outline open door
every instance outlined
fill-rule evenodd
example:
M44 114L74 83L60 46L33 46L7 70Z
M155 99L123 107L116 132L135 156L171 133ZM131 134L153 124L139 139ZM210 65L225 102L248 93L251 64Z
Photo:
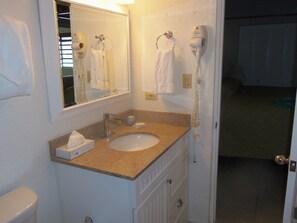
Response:
M283 223L296 223L297 221L294 217L295 213L296 201L296 189L297 191L296 175L297 147L297 107L295 102L295 108L293 126L292 136L291 149L290 156L288 160L288 171L287 186L285 202L284 210Z
M216 43L216 59L215 68L216 72L215 81L214 118L213 143L212 166L211 192L210 205L210 222L215 222L216 218L216 202L217 194L216 194L218 158L219 127L220 119L220 109L221 87L222 70L223 48L224 19L225 5L225 0L220 0L222 1L217 1L217 19L216 36L217 34ZM294 118L292 131L290 157L284 160L285 163L288 163L288 168L287 187L286 191L283 219L283 223L297 223L297 179L296 175L297 167L297 112L297 101L295 101L296 106L294 112Z

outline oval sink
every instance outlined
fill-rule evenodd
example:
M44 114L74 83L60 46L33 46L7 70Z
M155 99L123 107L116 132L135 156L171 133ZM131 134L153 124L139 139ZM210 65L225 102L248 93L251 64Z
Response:
M159 142L159 138L157 136L147 133L132 133L134 134L129 134L121 136L109 142L109 147L115 150L120 151L127 151L125 152L143 150L151 147L155 145Z

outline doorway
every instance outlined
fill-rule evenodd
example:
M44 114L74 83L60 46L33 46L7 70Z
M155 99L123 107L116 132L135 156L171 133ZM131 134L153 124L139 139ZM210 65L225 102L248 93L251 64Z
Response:
M282 154L288 155L290 146L296 88L296 37L297 13L292 1L276 1L256 0L241 2L230 0L225 1L225 17L223 67L222 76L220 138L217 185L216 223L245 222L250 223L281 223L282 219L286 188L287 176L287 166L279 166L274 163L273 159L275 155Z

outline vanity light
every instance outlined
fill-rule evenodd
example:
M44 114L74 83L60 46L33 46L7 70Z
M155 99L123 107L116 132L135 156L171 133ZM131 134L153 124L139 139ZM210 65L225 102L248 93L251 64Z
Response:
M115 4L134 4L135 1L133 0L72 0L70 1L84 4L92 5L97 7L106 8L115 7Z
M114 0L112 1L116 4L133 4L136 2L133 0Z
M100 8L107 10L121 13L122 12L123 12L122 6L118 5L120 4L115 2L124 2L125 0L71 0L71 2L87 5L95 7ZM133 0L126 0L127 3L128 2Z

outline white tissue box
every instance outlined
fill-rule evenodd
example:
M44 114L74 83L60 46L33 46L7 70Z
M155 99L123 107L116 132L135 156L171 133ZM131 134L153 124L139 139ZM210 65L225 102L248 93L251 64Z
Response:
M72 148L68 148L67 145L67 144L60 147L56 148L56 156L62 158L66 159L71 160L77 157L94 148L95 146L94 140L85 139L84 143Z

